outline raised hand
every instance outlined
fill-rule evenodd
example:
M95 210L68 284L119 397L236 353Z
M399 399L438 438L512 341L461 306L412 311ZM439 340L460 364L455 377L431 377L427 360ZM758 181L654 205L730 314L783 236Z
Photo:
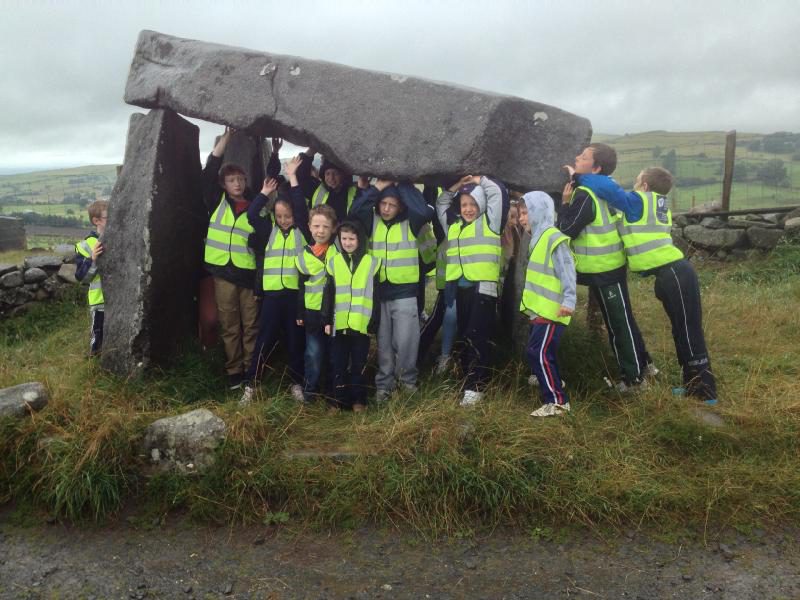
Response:
M273 178L266 178L263 183L261 191L262 195L268 196L277 189L278 185L277 179Z
M281 148L283 144L283 140L281 138L273 137L272 139L271 137L272 151L273 153L277 154Z

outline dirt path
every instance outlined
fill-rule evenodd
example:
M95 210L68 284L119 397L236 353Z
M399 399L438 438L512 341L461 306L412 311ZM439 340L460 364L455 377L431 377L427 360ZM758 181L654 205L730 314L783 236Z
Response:
M0 598L183 598L354 599L458 598L517 599L584 598L779 599L800 598L800 548L796 531L765 532L757 530L747 537L733 533L721 541L666 544L631 533L609 541L575 532L559 542L500 531L485 539L426 542L414 537L369 529L330 536L270 528L211 529L180 522L149 531L121 525L91 531L58 525L23 528L0 523Z

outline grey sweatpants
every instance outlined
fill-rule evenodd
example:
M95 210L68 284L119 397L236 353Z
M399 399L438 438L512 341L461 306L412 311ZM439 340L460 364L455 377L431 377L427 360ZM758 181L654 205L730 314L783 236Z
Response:
M377 339L378 351L378 372L376 376L376 389L392 392L398 380L403 386L410 387L416 386L418 372L416 364L420 337L420 328L416 297L399 299L380 302L380 322Z

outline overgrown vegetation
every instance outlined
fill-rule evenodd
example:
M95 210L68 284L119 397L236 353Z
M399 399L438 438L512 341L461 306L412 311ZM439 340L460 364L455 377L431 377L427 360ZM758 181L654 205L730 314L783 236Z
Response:
M566 418L533 421L527 414L538 405L535 391L527 386L528 369L517 360L498 370L487 401L471 412L458 408L456 383L426 376L419 392L363 414L328 415L322 407L302 408L291 402L273 376L252 406L240 410L234 393L223 390L220 355L190 350L173 369L131 382L107 374L85 356L88 320L82 298L72 297L0 324L0 387L35 380L44 381L53 395L49 407L30 418L0 423L0 500L67 519L105 519L127 504L148 521L180 509L202 522L304 523L319 527L347 528L372 521L430 533L463 533L504 523L544 532L565 525L712 529L728 525L748 528L755 522L799 522L800 508L800 319L795 308L800 300L800 255L796 246L781 246L771 257L738 265L705 266L701 272L707 336L720 389L720 404L714 409L700 408L694 401L672 396L670 385L680 379L667 320L652 291L652 280L631 277L631 292L637 317L662 374L645 393L625 398L604 389L603 378L612 362L606 341L585 329L582 310L562 341L564 374L575 412ZM154 419L199 407L207 407L228 422L228 434L214 467L200 475L142 476L139 446L144 429ZM711 427L701 416L710 409L725 421L723 427ZM327 453L321 458L308 455L311 449Z

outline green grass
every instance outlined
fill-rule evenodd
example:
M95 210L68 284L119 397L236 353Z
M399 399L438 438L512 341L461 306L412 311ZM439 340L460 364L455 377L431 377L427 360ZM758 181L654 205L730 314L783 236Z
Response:
M113 186L116 179L116 165L91 165L76 168L40 171L29 173L0 176L0 199L10 198L14 200L10 203L23 205L60 203L65 194L88 194L93 197L97 194ZM12 212L6 208L5 213Z
M0 423L0 499L73 520L108 518L128 504L136 515L152 519L180 509L202 523L301 523L320 528L347 528L375 522L428 534L458 534L506 524L532 531L553 531L565 526L705 530L731 526L746 528L756 523L799 523L800 515L800 321L794 308L800 300L799 247L783 245L771 255L748 263L707 265L701 272L706 335L719 385L720 405L714 410L727 424L716 430L697 418L695 401L673 397L669 388L680 379L667 319L652 292L652 279L630 277L632 303L650 351L663 373L648 391L630 398L604 390L603 375L615 376L607 342L586 330L582 308L562 341L562 366L574 412L566 418L533 421L527 414L538 405L535 391L526 385L528 369L518 360L498 367L486 401L471 412L458 408L458 382L423 376L419 392L363 414L329 415L321 405L303 409L290 400L279 372L268 378L254 404L243 409L223 386L221 352L205 354L191 346L175 366L139 380L125 380L105 373L85 356L89 320L83 298L75 294L58 303L36 307L23 316L0 322L0 387L35 380L44 382L52 396L49 407L30 418ZM214 467L200 474L142 477L139 445L145 428L154 419L205 406L225 420L229 430ZM348 458L287 458L287 453L311 449L347 453Z

